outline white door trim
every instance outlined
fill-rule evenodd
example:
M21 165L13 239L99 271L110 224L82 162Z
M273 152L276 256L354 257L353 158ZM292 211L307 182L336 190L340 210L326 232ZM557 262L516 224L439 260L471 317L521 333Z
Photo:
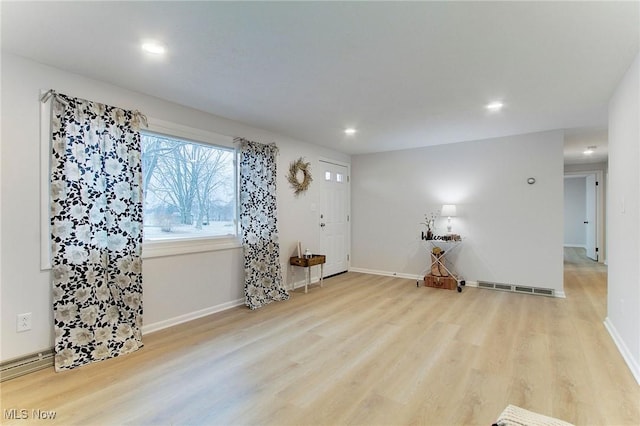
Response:
M346 249L348 257L346 267L347 265L347 272L350 268L351 238L351 189L351 163L341 161L325 157L320 156L318 159L318 163L327 163L336 165L346 167L347 171L347 180L346 184L347 198L347 204L346 208L349 219L347 222L346 237ZM317 236L319 242L321 238L320 233L320 228L318 227Z
M596 193L597 197L596 216L597 225L596 234L596 245L599 249L598 262L605 263L606 259L605 259L607 251L606 248L605 228L606 224L605 207L606 206L604 182L604 170L586 170L584 171L568 171L564 173L564 178L579 177L585 177L595 174L598 185Z
M344 162L324 157L318 157L318 161L337 165L345 167L346 166L350 173L350 169L351 163Z

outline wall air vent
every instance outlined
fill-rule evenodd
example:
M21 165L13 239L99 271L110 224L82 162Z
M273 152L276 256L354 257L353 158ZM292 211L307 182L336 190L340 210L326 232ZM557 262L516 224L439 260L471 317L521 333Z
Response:
M486 281L478 281L478 287L488 289L521 293L528 294L549 296L554 297L554 289L539 288L509 284L488 282Z
M15 359L4 362L0 365L0 382L24 375L39 370L54 366L54 350L52 348L44 351L28 355Z
M537 294L549 296L554 296L554 293L552 289L546 289L538 288L534 288L534 293Z
M478 287L483 288L487 288L492 289L494 288L494 284L489 282L478 281Z

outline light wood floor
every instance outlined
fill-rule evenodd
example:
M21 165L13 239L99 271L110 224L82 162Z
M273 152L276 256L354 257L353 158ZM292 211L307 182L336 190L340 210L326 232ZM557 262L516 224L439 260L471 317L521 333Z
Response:
M296 291L289 302L275 303L257 311L237 308L146 336L144 349L134 354L60 374L48 369L1 384L2 412L10 408L56 411L55 421L2 421L7 424L110 424L395 425L489 425L509 403L580 425L640 425L640 390L602 324L606 313L606 267L582 259L574 250L565 259L565 299L515 294L467 287L462 293L416 286L413 280L349 273L326 280L324 288L312 286L308 294Z

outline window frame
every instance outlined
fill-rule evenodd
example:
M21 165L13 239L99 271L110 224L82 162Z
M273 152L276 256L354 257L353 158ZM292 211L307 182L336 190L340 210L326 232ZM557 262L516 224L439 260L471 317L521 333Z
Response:
M51 139L51 129L52 99L47 102L39 101L40 109L40 267L41 271L50 270L51 266L50 208L50 161ZM39 100L48 90L41 89Z
M154 134L161 136L178 139L183 141L223 148L232 150L234 154L234 187L236 208L234 221L235 235L231 236L208 236L185 238L177 238L157 240L143 240L142 258L150 258L184 254L240 248L241 244L239 225L239 200L238 177L238 152L232 137L215 133L149 117L147 128L141 129L141 133Z

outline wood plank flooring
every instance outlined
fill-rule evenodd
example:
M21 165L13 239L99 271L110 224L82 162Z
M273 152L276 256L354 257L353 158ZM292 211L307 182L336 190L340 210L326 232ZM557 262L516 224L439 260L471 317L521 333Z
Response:
M56 417L45 424L112 425L127 424L146 425L489 425L509 403L580 425L640 425L640 390L602 324L606 314L606 267L586 260L578 253L570 250L565 257L565 299L517 294L466 287L462 293L415 286L414 280L349 273L326 280L324 288L313 285L308 293L293 291L291 301L275 303L254 312L239 307L146 336L144 349L130 355L59 374L48 369L0 384L3 424L44 424L33 418L32 410L55 411ZM9 409L27 410L27 420L6 419Z

